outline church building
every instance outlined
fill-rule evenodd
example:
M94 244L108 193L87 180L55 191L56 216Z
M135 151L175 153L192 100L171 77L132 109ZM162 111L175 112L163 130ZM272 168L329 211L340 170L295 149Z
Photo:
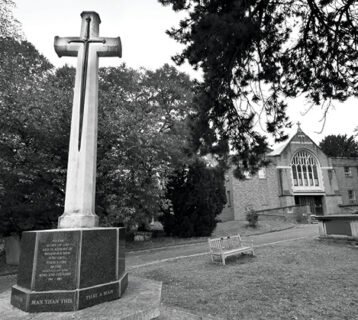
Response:
M296 210L304 208L308 214L323 215L353 213L358 211L357 197L358 193L358 158L329 158L298 125L297 132L282 146L266 154L266 159L270 160L270 164L266 167L261 168L255 176L247 174L245 180L236 179L233 175L232 169L227 172L226 179L226 188L227 204L218 218L223 221L236 220L245 220L247 211L252 208L259 213L278 214L291 214Z

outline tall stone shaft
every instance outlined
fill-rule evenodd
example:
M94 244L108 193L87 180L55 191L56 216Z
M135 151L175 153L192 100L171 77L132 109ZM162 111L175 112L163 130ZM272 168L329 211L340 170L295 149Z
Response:
M64 214L59 218L58 228L89 228L98 226L98 217L95 213L96 164L97 160L98 103L98 57L111 56L121 57L121 43L120 38L107 38L99 37L100 16L94 12L84 12L81 14L82 20L80 37L55 37L54 47L58 56L77 56L77 63L72 114L66 187Z

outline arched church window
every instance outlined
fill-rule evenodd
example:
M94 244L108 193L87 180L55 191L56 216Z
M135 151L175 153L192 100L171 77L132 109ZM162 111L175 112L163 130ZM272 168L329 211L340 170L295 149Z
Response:
M292 160L291 167L292 169L293 185L299 187L319 187L318 167L319 165L316 159L309 152L305 151L300 151L295 154Z

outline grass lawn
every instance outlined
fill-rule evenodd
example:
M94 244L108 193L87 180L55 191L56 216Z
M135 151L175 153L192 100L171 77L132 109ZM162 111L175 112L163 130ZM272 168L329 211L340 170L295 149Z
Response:
M244 236L260 233L271 232L269 231L281 230L293 226L294 224L290 222L283 221L283 219L271 218L267 218L263 219L260 219L257 228L247 228L247 221L234 221L219 223L212 236L219 236L235 234L239 233ZM197 238L183 238L163 237L159 237L147 241L137 242L126 242L126 251L133 251L145 249L149 249L173 245L176 245L207 241L207 237ZM5 252L0 247L0 275L10 273L17 273L17 266L10 266L5 264Z
M212 263L209 256L180 260L142 268L131 271L131 274L156 280L163 282L162 302L166 305L183 308L196 312L219 316L225 319L289 319L296 320L300 319L309 320L345 319L353 320L358 319L358 249L345 244L331 243L314 240L302 240L294 242L289 242L274 246L267 246L256 249L256 257L245 256L228 258L226 266Z
M247 227L247 221L230 221L217 224L216 228L213 233L212 237L226 236L240 233L238 234L245 236L269 232L281 230L294 226L292 222L283 220L282 218L268 217L260 217L256 228L251 228ZM186 238L164 237L160 237L145 241L137 242L129 241L125 244L128 251L132 251L155 248L173 245L178 245L190 243L207 241L208 237Z

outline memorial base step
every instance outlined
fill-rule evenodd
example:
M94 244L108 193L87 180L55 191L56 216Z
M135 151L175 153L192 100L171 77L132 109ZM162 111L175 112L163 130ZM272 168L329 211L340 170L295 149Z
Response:
M79 310L100 303L120 298L127 286L128 280L125 270L125 237L124 228L78 228L74 229L60 229L24 232L22 236L20 262L18 271L17 284L12 288L11 303L16 307L27 312L58 312Z

